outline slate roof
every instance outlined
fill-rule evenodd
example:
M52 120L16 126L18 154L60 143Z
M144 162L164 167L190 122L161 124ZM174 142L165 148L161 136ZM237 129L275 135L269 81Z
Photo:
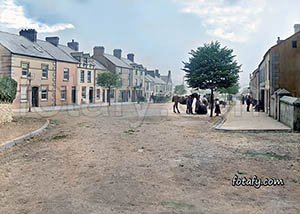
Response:
M93 64L95 64L95 68L99 70L107 70L107 68L99 62L96 60L92 58L91 57L91 62L92 60Z
M157 77L158 76L153 77L150 75L146 75L145 78L146 81L154 82L156 84L165 84L163 85L167 84L161 79Z
M166 84L171 83L172 85L172 79L169 79L168 76L161 76L161 78Z
M116 57L112 55L104 53L104 57L106 58L112 63L118 67L126 68L131 69L132 69L132 67L123 61Z
M61 61L74 63L78 63L78 61L74 59L75 58L69 56L69 55L59 48L50 43L46 41L38 40L37 43L40 46L48 53L54 58L57 60Z
M58 45L58 47L70 56L72 57L71 53L77 52L76 51L72 49L67 46L63 45Z
M152 76L148 75L145 75L145 81L154 82L155 82L155 81Z
M50 55L44 50L36 43L33 42L22 36L5 32L0 31L0 44L14 54L24 55L29 56L42 58L51 59L53 60L53 57Z

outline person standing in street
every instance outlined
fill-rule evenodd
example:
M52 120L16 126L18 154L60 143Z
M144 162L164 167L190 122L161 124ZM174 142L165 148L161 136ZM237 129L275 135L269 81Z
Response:
M221 114L220 105L219 99L216 99L215 104L215 112L216 116L220 116L218 115Z
M247 112L251 112L250 111L251 97L248 95L246 99L247 108Z

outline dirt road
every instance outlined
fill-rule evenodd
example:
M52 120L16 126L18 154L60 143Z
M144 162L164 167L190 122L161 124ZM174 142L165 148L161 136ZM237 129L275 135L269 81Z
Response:
M0 153L0 214L63 214L158 213L248 213L300 213L300 134L290 133L243 133L237 134L216 132L210 128L217 119L211 119L207 116L174 115L171 111L171 103L167 104L117 106L109 108L85 109L70 112L31 114L30 117L45 117L51 119L51 126L45 134L30 140L27 144L15 147ZM279 178L284 179L284 186L261 187L258 189L252 186L232 187L232 179L236 174L240 177Z

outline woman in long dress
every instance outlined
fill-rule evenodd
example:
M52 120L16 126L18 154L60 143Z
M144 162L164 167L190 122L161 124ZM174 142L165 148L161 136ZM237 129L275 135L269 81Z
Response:
M215 112L216 116L220 116L218 115L221 114L220 105L219 99L216 99L215 104Z

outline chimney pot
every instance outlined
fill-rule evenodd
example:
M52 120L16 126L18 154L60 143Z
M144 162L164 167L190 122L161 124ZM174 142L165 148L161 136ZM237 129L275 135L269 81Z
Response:
M104 54L105 50L106 49L102 46L96 46L95 48L94 46L94 51L93 55L96 56L102 56Z
M134 62L134 55L135 54L131 53L127 55L127 59L131 61L132 62Z
M57 47L59 43L59 37L46 37L46 41L52 44Z
M113 54L114 56L120 59L121 59L122 55L122 50L120 49L114 49Z
M19 33L19 35L24 37L28 39L33 42L36 42L37 40L37 31L34 29L22 29Z
M67 45L68 47L77 52L78 50L79 52L79 43L74 41L74 39L72 39L72 42L68 42Z
M300 24L295 24L294 27L295 33L300 32Z

